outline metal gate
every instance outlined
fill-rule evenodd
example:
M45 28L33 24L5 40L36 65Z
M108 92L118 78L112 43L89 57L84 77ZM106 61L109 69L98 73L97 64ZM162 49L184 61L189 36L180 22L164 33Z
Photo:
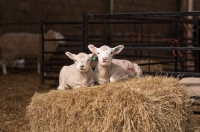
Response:
M83 13L83 22L52 22L42 21L42 33L43 35L49 24L50 25L55 25L71 27L78 32L76 34L66 35L64 41L71 42L65 45L60 45L62 51L50 52L44 51L44 46L46 41L59 41L57 40L48 40L42 35L42 73L47 73L47 75L42 74L42 82L45 83L49 80L54 80L58 86L58 80L59 72L62 66L74 63L68 59L64 54L69 47L74 47L72 53L84 52L89 53L87 46L91 43L98 47L102 45L108 45L111 47L121 44L125 46L125 49L115 58L126 59L138 63L144 70L144 74L154 75L156 74L163 75L184 77L191 76L200 77L200 56L199 52L200 48L199 40L200 22L199 20L200 12L171 12L167 13L163 12L158 12L156 13L144 13L122 14L95 14ZM44 54L51 54L58 55L58 57L53 58L47 62L44 62ZM59 56L63 55L65 58Z
M82 45L82 52L89 52L87 47L89 43L99 46L104 45L108 45L112 47L122 43L125 47L125 51L116 56L118 58L122 58L131 60L137 62L141 66L146 66L147 68L144 74L149 74L153 75L155 74L184 77L189 76L200 77L200 56L199 52L200 48L199 40L200 22L199 20L200 12L157 12L155 13L152 12L148 13L144 13L122 14L95 14L83 13L83 22ZM92 26L88 23L92 21L104 22L102 24L106 25L109 31L102 34L103 38L95 37L94 38L88 37L88 29ZM164 67L164 70L158 71L153 71L151 67L161 65ZM121 31L123 33L116 33Z

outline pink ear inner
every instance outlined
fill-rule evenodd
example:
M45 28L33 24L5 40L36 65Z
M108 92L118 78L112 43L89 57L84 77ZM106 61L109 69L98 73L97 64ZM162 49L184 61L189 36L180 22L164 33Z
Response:
M66 52L66 54L70 59L74 60L74 55L72 53L68 52Z

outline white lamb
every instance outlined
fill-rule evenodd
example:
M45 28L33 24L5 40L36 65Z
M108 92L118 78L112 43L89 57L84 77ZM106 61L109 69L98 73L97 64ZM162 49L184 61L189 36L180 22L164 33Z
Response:
M3 35L2 35L0 39L0 63L2 66L2 70L4 75L7 74L6 65L10 62L17 59L37 59L37 70L39 74L40 72L40 57L41 51L40 40L40 36L39 34L21 33L8 33ZM47 51L55 51L59 43L64 43L64 41L46 41L45 44L44 50ZM50 30L44 35L45 39L64 39L63 35L61 33L51 30ZM47 54L44 56L45 60L45 61L49 59L52 55L53 54Z
M93 86L94 84L94 78L93 71L90 65L91 60L94 54L93 53L88 55L88 54L85 53L73 54L69 52L64 53L71 59L74 60L74 64L73 64L69 66L63 66L60 72L59 79L59 85L57 89L60 90L70 89L75 88L86 87Z
M139 66L135 63L134 64L129 61L125 60L113 59L113 55L120 53L123 49L124 47L123 45L119 45L113 48L109 48L111 47L105 45L98 48L91 44L88 47L90 51L96 54L98 58L98 62L95 68L94 73L94 77L96 82L100 84L106 83L109 82L115 82L121 80L126 79L130 77L139 77L143 76L142 71Z

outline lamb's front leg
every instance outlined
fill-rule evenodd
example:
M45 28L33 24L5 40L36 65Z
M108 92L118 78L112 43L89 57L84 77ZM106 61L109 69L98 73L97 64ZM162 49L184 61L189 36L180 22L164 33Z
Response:
M98 77L94 79L96 80L95 81L99 84L109 83L110 80L108 79L110 78L106 78Z
M129 77L129 75L127 74L123 74L115 73L117 74L113 74L110 78L110 82L116 82L122 80L130 78Z
M96 82L92 81L90 83L89 81L88 87L93 86L96 84L94 83Z
M69 85L61 84L60 84L57 89L60 90L65 90L70 89L70 86Z

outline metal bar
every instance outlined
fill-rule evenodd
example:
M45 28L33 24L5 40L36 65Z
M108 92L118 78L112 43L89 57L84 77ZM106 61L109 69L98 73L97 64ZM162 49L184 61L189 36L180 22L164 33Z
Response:
M25 23L27 22L22 23L24 22L18 23L11 23L13 22L9 23L2 23L1 21L0 25L41 25L41 23L36 22L30 23Z
M151 65L152 66L153 65L164 64L173 63L176 61L160 61L162 62L157 62L143 63L142 64L138 63L140 66ZM55 61L50 63L48 62L43 64L45 65L49 65L53 66L51 65L57 66L64 65L70 62L70 63L74 63L70 61L68 62L67 63L65 59L61 59L61 60L65 60L65 62L54 62L57 61L57 60L58 59L54 60ZM177 60L179 61L177 62L181 62L182 60ZM190 61L188 60L183 60L184 61Z
M73 38L69 39L65 38L66 39L44 39L44 41L67 41L80 42L81 38L75 38L71 39Z
M139 50L187 50L200 51L200 47L138 47L126 46L125 44L125 49L134 50L138 49Z
M144 41L143 38L144 40L144 36L142 33L141 37L141 41L140 45L143 45ZM141 32L143 33L144 31L144 24L141 24ZM144 51L140 50L139 49L140 55L140 60L142 57L142 52Z
M41 39L42 41L41 46L42 52L40 53L42 53L41 57L42 55L41 60L41 70L40 68L41 72L42 84L46 83L45 82L44 75L44 31L45 29L44 20L42 20L41 33Z
M150 26L148 22L148 44L150 43ZM148 61L150 63L150 50L148 50ZM150 71L150 65L148 66L148 69ZM149 22L149 21L148 21Z
M88 22L88 24L138 24L145 23L143 24L147 23L146 24L148 23L147 20L149 20L149 23L153 24L165 24L163 23L169 24L173 24L175 22L182 22L186 23L195 24L195 21L194 20L184 19L180 20L176 19L160 19L150 18L152 19L146 18L136 18L132 21L125 22L123 21L110 21L94 22ZM0 22L0 25L39 25L42 23L34 22L30 23L22 22L18 23L12 22L14 23L10 22L8 23ZM81 20L80 22L75 21L69 22L51 22L45 21L44 24L46 25L65 24L78 24L82 25L82 24ZM141 21L138 21L139 20Z
M153 65L162 64L175 63L175 61L163 61L159 62L156 62L144 63L138 65L143 66L149 64ZM189 60L183 60L184 61L191 61L191 59L187 59ZM178 60L176 61L181 62L182 60Z
M84 12L82 18L83 16L83 21L82 25L83 23L82 36L82 52L86 52L85 53L87 52L88 38L88 19L87 14L88 13Z
M170 76L183 77L192 77L190 76L196 77L200 77L200 73L190 72L176 72L167 71L163 72L147 72L143 74L154 75L166 75Z
M194 48L200 47L200 43L199 39L200 35L199 36L200 26L199 28L200 24L200 20L196 20L196 30L195 28L196 32L196 46L198 46ZM199 51L196 51L196 56L197 60L196 58L195 70L196 72L200 72L200 55Z
M183 47L182 43L183 45L184 42L184 38L183 40L184 36L184 29L183 25L184 27L183 23L181 24L180 25L180 40L177 46L178 48L178 46ZM183 71L185 67L185 65L183 61L180 62L181 66L181 70ZM183 60L184 57L185 59L185 56L181 57L179 57L178 60ZM176 53L178 54L178 52ZM181 17L181 19L182 19L182 18ZM180 50L180 52L181 52L181 51ZM178 56L179 55L177 55L177 56Z
M57 24L55 25L60 24L80 24L81 26L82 22L49 22L45 21L44 24L47 25L53 25Z
M175 26L176 33L175 38L178 39L179 39L179 34L180 30L179 32L180 28L180 24L178 23L176 23ZM175 63L174 66L174 71L178 72L177 71L178 64L177 59L178 59L177 56L174 56ZM177 55L177 50L175 52Z
M134 43L133 40L129 41L133 43L135 44L133 45L138 45L138 38L137 40L138 36L137 34L131 36L134 37L134 41L135 39ZM137 33L138 32L137 27L136 23L135 25L134 23L133 29L134 27L133 32L135 31ZM138 59L138 50L133 51L135 52L135 58Z
M200 12L148 12L144 13L140 13L124 14L93 14L95 15L91 14L87 14L87 17L90 18L96 18L111 19L122 19L131 18L146 17L162 17L177 16L200 16Z

